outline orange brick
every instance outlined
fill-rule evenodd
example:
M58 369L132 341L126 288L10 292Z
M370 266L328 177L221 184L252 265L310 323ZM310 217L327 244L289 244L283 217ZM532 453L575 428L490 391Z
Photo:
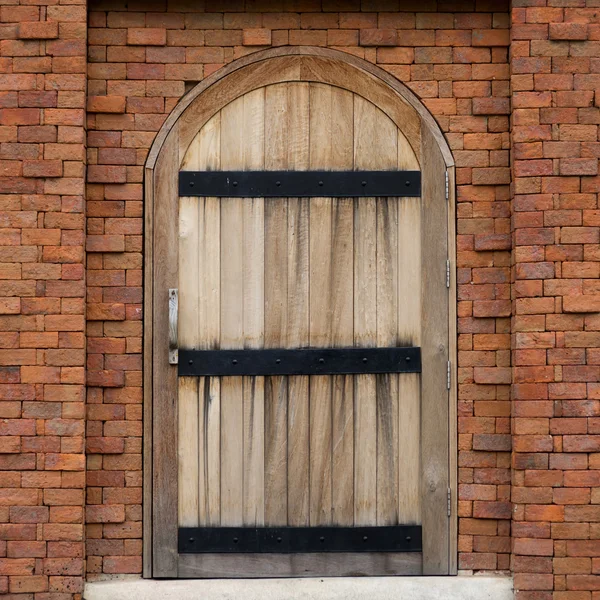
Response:
M243 45L248 46L266 46L270 45L272 40L271 35L271 30L262 28L252 28L250 29L244 29L242 41Z
M163 46L167 44L166 29L162 28L139 28L133 27L127 29L127 44L131 45L154 46Z

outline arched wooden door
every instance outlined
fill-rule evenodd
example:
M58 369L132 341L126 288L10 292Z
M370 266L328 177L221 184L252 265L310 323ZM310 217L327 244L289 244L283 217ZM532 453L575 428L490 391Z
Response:
M151 174L153 270L150 290L153 298L153 576L220 577L415 574L452 572L449 431L449 276L447 164L429 123L402 96L372 75L332 55L291 54L252 61L208 85L184 109L166 133Z

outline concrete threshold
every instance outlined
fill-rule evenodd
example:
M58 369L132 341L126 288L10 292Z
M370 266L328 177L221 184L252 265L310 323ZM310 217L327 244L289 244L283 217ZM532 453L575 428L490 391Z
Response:
M452 577L386 577L342 578L264 579L180 580L120 580L90 582L85 585L84 600L307 600L514 600L512 579L508 577L472 576Z

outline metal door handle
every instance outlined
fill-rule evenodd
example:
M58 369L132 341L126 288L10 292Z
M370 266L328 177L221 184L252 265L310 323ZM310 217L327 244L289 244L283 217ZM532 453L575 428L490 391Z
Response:
M174 288L175 289L169 289L169 364L178 364L178 289Z

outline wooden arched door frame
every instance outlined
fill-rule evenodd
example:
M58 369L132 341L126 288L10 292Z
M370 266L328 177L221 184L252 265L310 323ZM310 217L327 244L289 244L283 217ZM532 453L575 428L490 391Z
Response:
M168 289L178 287L178 172L186 150L202 126L225 105L253 89L282 82L299 81L326 83L359 94L381 109L404 133L420 161L423 181L423 264L429 265L423 272L423 296L432 296L426 291L429 284L434 297L423 310L423 369L430 373L422 382L421 445L425 457L421 468L423 507L423 574L455 574L457 567L457 511L456 372L455 175L452 153L438 125L426 108L410 90L387 72L363 60L339 51L309 47L282 47L258 52L235 61L209 76L183 97L164 123L151 148L145 166L144 361L144 577L177 577L177 376L177 370L168 361L169 344ZM446 279L447 294L440 295L439 277ZM440 228L448 234L440 237Z

